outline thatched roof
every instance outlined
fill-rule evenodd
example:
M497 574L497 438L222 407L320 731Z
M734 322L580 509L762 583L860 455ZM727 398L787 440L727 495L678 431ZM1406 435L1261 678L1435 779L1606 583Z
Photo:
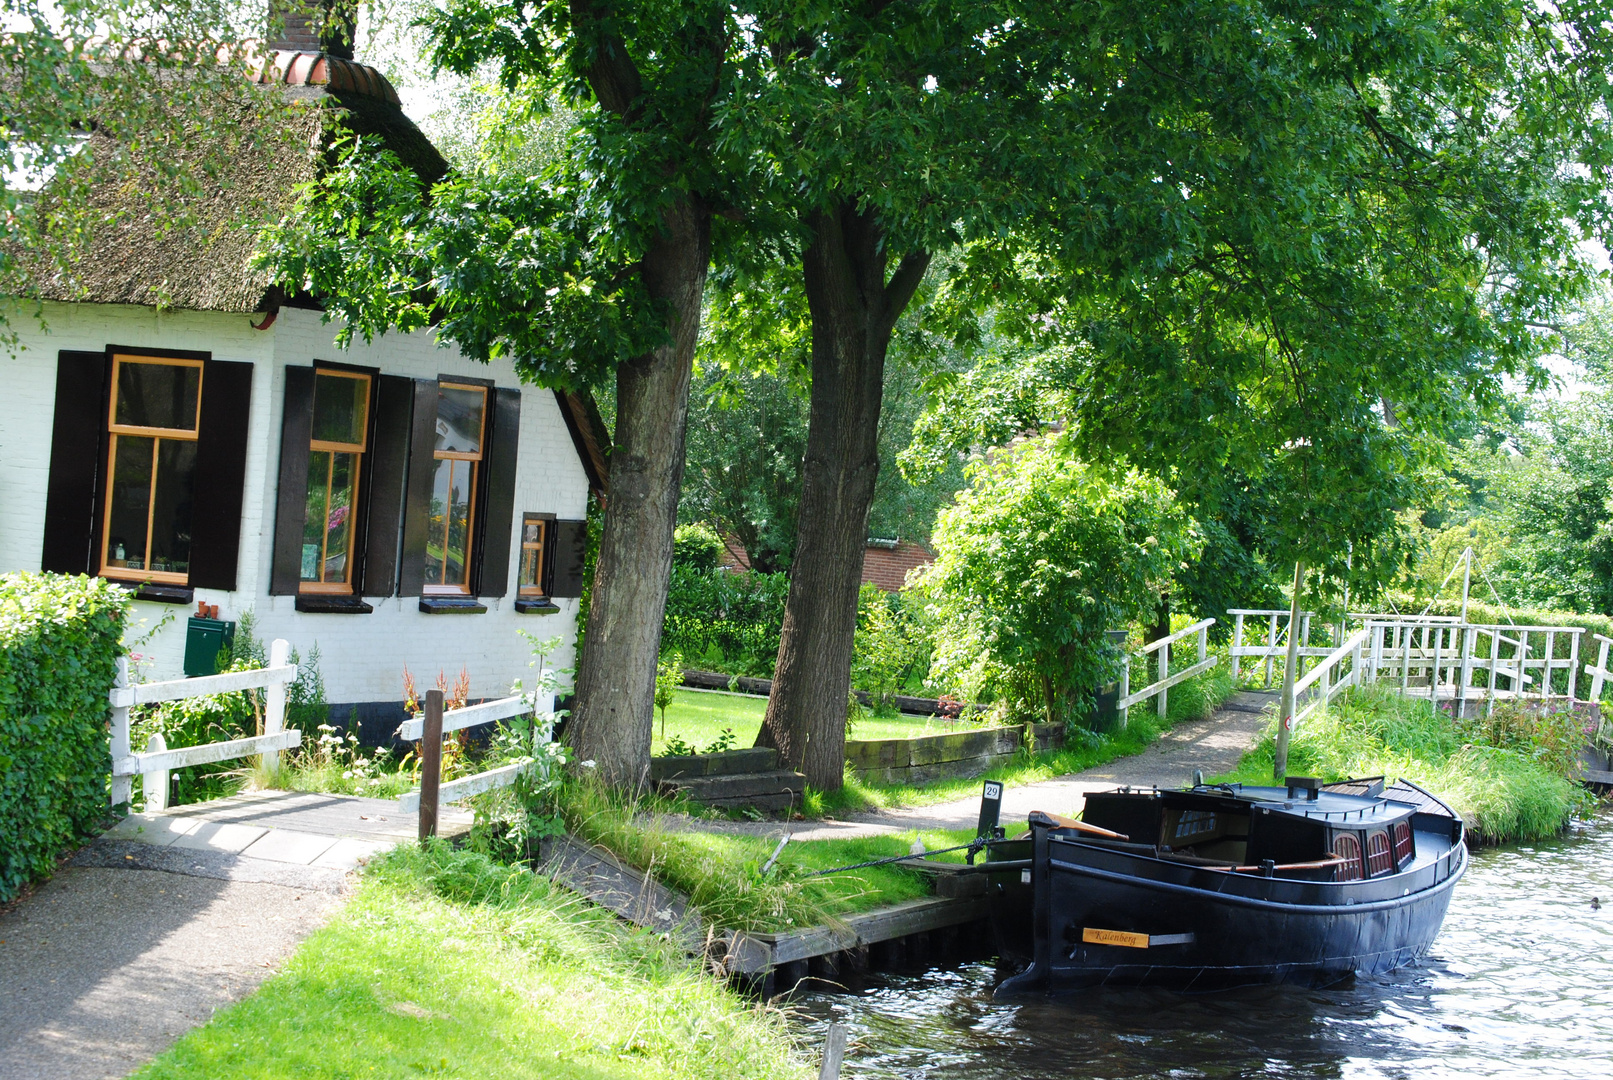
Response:
M395 89L374 68L321 53L278 51L267 56L254 79L263 89L245 87L240 98L182 105L191 109L208 108L207 143L175 148L175 159L202 187L201 195L185 197L180 205L158 208L151 195L161 184L154 172L131 162L105 134L92 135L84 154L116 165L95 171L86 206L73 208L72 220L88 226L67 264L45 252L21 253L22 291L36 299L247 313L273 305L268 273L249 266L264 226L279 219L292 206L298 186L316 178L333 140L344 132L379 136L398 157L431 184L447 173L447 162L401 110ZM49 212L51 193L47 187L39 210Z

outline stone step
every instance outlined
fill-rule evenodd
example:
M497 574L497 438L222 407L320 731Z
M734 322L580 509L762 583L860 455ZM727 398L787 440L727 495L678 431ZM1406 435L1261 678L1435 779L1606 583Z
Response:
M776 769L736 775L702 776L688 776L661 782L661 788L666 791L683 793L696 802L720 808L751 806L761 809L788 809L800 800L806 781L802 774L787 770Z
M713 754L697 754L651 758L651 781L660 782L683 778L761 773L776 769L778 764L777 750L771 748L754 747Z

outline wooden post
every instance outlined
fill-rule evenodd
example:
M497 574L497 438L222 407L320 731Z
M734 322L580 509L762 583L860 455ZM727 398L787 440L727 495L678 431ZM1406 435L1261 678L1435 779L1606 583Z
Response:
M1411 653L1414 634L1414 628L1406 624L1401 624L1399 631L1403 647L1403 654L1400 675L1400 691L1403 696L1407 693L1409 685L1409 675L1411 664Z
M1302 560L1296 563L1290 616L1287 657L1283 682L1274 760L1274 777L1279 783L1285 780L1289 741L1294 725L1295 701L1296 663L1300 637L1296 631L1298 622L1305 568Z
M1128 654L1123 659L1119 690L1119 700L1123 701L1130 695L1130 680L1131 658ZM1124 730L1128 723L1129 705L1118 709L1119 725L1120 729Z
M1440 679L1440 665L1444 632L1443 627L1435 627L1433 631L1434 635L1434 641L1430 682L1430 701L1437 712L1439 706L1437 693Z
M125 705L113 706L111 715L110 738L111 759L115 764L130 755L129 707ZM113 808L130 803L132 796L132 776L114 774L111 778L109 802ZM117 662L117 670L114 685L115 690L126 689L129 685L128 658L121 655Z
M1198 663L1203 663L1207 658L1208 641L1207 637L1208 631L1208 625L1200 629L1198 637Z
M1593 674L1590 700L1597 703L1601 702L1610 645L1613 646L1613 640L1597 635L1600 643L1596 670Z
M1166 641L1158 650L1159 662L1159 679L1162 683L1168 676L1169 666L1170 643ZM1157 699L1157 716L1163 720L1167 715L1168 688L1161 687Z
M1544 683L1542 698L1549 701L1553 691L1553 673L1552 668L1555 649L1555 631L1546 631L1545 656L1543 671Z
M1492 640L1492 646L1490 658L1489 672L1487 680L1485 714L1487 718L1493 712L1497 673L1497 667L1500 655L1500 646L1501 632L1499 627L1491 627L1490 632Z
M165 810L168 805L170 778L169 770L161 769L143 773L144 810L148 812ZM151 736L146 748L146 752L160 752L168 749L164 738L160 732Z
M284 730L285 709L288 686L284 683L273 683L265 688L265 710L264 735L277 734ZM273 668L288 665L290 646L286 639L275 639L271 644L269 655L269 667ZM268 751L261 755L261 764L264 770L271 773L278 769L280 757L278 750Z
M847 1045L847 1033L844 1023L832 1022L828 1027L824 1052L818 1080L839 1080L842 1065Z
M1240 657L1238 651L1242 647L1244 615L1240 613L1234 616L1234 626L1230 659L1230 670L1234 687L1238 683L1240 674Z
M438 827L438 806L441 775L441 759L444 695L440 689L431 689L426 695L423 731L419 755L422 767L418 819L418 834L421 841L436 836Z

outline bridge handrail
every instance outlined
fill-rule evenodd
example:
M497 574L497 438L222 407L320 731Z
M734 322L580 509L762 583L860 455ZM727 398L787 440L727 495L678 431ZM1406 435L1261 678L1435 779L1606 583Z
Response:
M1363 670L1362 656L1366 643L1372 635L1368 628L1363 628L1352 635L1309 673L1296 681L1294 689L1296 701L1316 683L1321 682L1320 693L1302 709L1297 707L1293 720L1294 727L1316 710L1330 701L1344 689L1361 683ZM1334 672L1347 658L1352 660L1350 672L1341 678L1334 678Z
M1143 647L1142 654L1158 652L1159 677L1154 683L1134 693L1130 691L1131 657L1126 657L1122 668L1117 705L1123 728L1129 719L1129 707L1157 695L1157 715L1163 719L1167 714L1169 688L1214 666L1220 658L1207 656L1209 627L1215 624L1215 618L1208 618ZM1198 636L1198 662L1172 676L1169 671L1171 644L1192 635Z

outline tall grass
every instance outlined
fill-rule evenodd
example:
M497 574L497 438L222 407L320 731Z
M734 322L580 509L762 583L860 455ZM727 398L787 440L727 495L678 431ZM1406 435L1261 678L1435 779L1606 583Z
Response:
M689 897L692 904L713 924L734 929L777 931L827 923L847 914L925 896L930 892L928 878L896 864L819 877L806 876L812 871L908 853L915 837L934 849L968 841L944 832L927 832L788 844L769 874L760 872L777 840L747 835L676 830L660 812L672 808L659 800L629 798L589 782L570 785L561 798L568 831L602 847Z
M1424 701L1405 697L1388 688L1368 687L1352 690L1302 723L1289 742L1288 775L1313 775L1329 781L1354 776L1384 775L1392 779L1404 777L1445 799L1484 841L1496 843L1545 837L1559 832L1584 805L1587 795L1563 773L1560 723L1549 718L1539 725L1542 745L1520 745L1515 725L1476 721L1456 722ZM1236 771L1216 779L1255 784L1272 784L1275 725L1242 759Z

